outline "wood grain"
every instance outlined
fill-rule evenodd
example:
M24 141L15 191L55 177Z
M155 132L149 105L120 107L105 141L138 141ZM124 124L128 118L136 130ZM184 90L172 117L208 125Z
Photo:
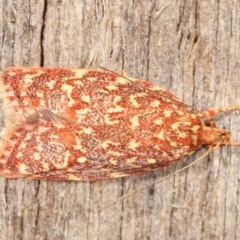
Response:
M119 73L124 69L133 77L146 79L174 92L181 100L200 109L214 108L240 104L240 4L238 0L218 1L199 0L169 1L87 0L83 1L49 0L42 1L34 0L0 0L0 69L10 66L34 66L88 68L105 67ZM161 171L134 177L98 182L52 182L21 179L11 180L0 178L0 239L72 240L87 239L149 239L240 239L240 173L240 147L225 147L216 151L197 165L178 175L135 194L99 212L98 208L127 193L156 180L184 166L203 154L207 149L202 149L197 153L175 165ZM231 131L233 140L240 140L239 114L232 113L218 117L217 124Z

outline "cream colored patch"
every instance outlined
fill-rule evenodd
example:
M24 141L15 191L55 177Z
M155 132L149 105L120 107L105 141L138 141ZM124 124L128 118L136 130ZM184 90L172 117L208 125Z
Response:
M113 100L114 105L115 104L121 100L122 99L121 96L115 96Z
M7 157L11 156L12 152L8 150L4 150L3 153L4 156Z
M201 128L200 127L199 125L195 125L190 129L194 132L199 132L197 131Z
M147 163L151 164L155 164L156 163L156 159L151 158L147 158Z
M93 131L91 127L86 128L82 127L82 132L88 135L91 135Z
M74 83L76 85L82 85L83 87L83 82L80 80L75 80Z
M122 156L125 154L115 151L108 151L107 153L108 155L116 157Z
M62 169L67 167L68 165L69 156L71 155L69 151L70 150L66 150L64 153L64 157L63 159L60 155L59 157L65 161L61 162L63 161L59 161L59 163L53 163L56 168L58 169Z
M178 122L176 122L172 124L171 127L173 130L178 130L179 126L180 128L180 123Z
M124 84L122 85L129 83L129 80L126 79L121 77L118 77L118 79L117 77L115 82L119 84Z
M159 100L155 100L153 101L152 101L150 105L153 107L159 107L161 104Z
M26 74L23 79L24 83L28 85L32 83L33 82L33 78L36 77L40 76L46 72L42 71L38 68L38 71L34 74L28 75L30 74ZM22 70L20 71L27 72L31 69L27 68L26 67L26 71L22 68L20 69ZM15 75L16 75L16 73L12 74Z
M108 113L121 112L125 109L126 108L124 108L120 106L116 106L114 107L108 108L106 112Z
M40 160L41 158L39 154L40 153L34 153L33 156L34 160Z
M69 100L67 103L68 108L69 107L74 106L72 105L76 102L74 101L76 100L72 99L71 94L73 90L74 87L65 83L64 83L61 88L62 88L63 91L66 92L67 95Z
M131 121L131 128L133 129L137 128L140 124L139 123L139 118L137 115L129 119L130 123Z
M180 124L183 124L187 126L191 126L192 124L192 122L188 121L187 122L183 122Z
M161 152L161 156L166 157L170 156L166 153L168 152L163 151Z
M68 178L66 179L76 181L83 180L84 178L79 177L73 174L68 174Z
M120 144L114 142L110 140L104 140L106 141L102 142L102 146L101 144L102 148L107 149L105 148L109 147L109 145L114 145L115 146Z
M182 132L179 132L178 135L178 137L182 138L186 138L187 134L186 136L186 133Z
M91 109L87 108L82 108L84 109L76 110L75 113L77 117L77 122L80 123L85 119L85 116L89 111Z
M104 171L105 173L109 172L109 168L107 167L108 168L103 168L102 167L101 163L99 166L98 164L96 168L94 166L94 168L97 169L101 168L101 170L102 174Z
M198 141L198 139L197 135L191 135L191 139L192 139L194 145L197 145Z
M17 151L19 152L16 154L17 159L18 158L22 158L23 156L22 152Z
M146 93L143 92L139 93L130 95L129 101L131 102L134 107L138 108L140 105L135 98L139 97L143 97L147 95Z
M19 172L22 174L28 174L27 167L25 164L21 163L20 165L19 163Z
M81 157L77 159L77 162L81 164L82 164L88 161L89 160L85 157Z
M165 140L164 131L163 129L162 131L157 134L157 138L162 139L160 140Z
M152 85L151 88L151 90L156 91L166 91L166 90L156 85Z
M137 157L133 157L131 158L126 159L126 164L127 166L131 166L133 168L138 168L142 166L137 165L136 162Z
M142 97L147 96L147 93L143 92L140 92L135 95L138 97Z
M7 160L5 159L0 159L0 163L2 164L6 164L7 162Z
M196 119L197 117L197 115L196 114L192 114L190 115L191 119Z
M47 82L46 83L46 84L49 88L50 90L54 89L54 84L57 82L55 80L51 80Z
M131 95L129 100L132 104L132 105L137 108L141 105L135 100L136 96L136 95Z
M114 103L115 107L112 107L108 109L107 110L108 113L119 112L123 111L125 108L122 107L117 105L118 102L121 101L121 96L115 96L113 100L113 105Z
M117 120L112 120L109 118L109 114L105 114L104 116L104 120L105 124L110 125L118 124L120 122Z
M75 111L76 115L83 115L87 113L88 113L89 109L87 106L86 108L85 108L78 110Z
M40 106L45 106L45 100L40 98Z
M75 172L75 170L71 168L68 168L68 173L70 173L70 174Z
M179 116L181 116L185 114L184 112L180 111L176 111ZM176 106L176 108L177 108L177 107Z
M137 163L136 162L137 157L131 157L133 158L128 158L126 161L127 165L133 164Z
M108 85L107 84L106 88L111 91L112 90L117 90L118 88L118 87L112 84Z
M141 145L141 144L135 141L137 140L134 139L130 141L128 145L129 148L133 150L137 150L135 149Z
M38 153L41 153L44 149L42 146L42 144L37 144L36 148ZM37 143L39 142L38 140Z
M173 147L179 147L180 143L178 142L170 142L170 145Z
M6 93L4 93L5 95L5 97L15 97L15 95L14 91L13 91L9 89L10 90ZM26 96L27 95L26 92L20 92L21 96ZM3 89L2 88L1 86L1 89L2 90L5 90Z
M118 161L114 158L110 158L109 162L110 162L111 165L113 165L117 166L118 165Z
M158 145L154 145L153 148L157 150L161 150L161 147Z
M110 173L109 176L111 178L117 178L131 175L129 174L124 173L122 172L113 172L115 173Z
M19 146L24 149L25 147L26 149L27 144L26 146L26 142L22 142ZM25 141L28 141L26 139L25 137Z
M97 91L103 93L108 94L109 92L103 89L101 89Z
M178 159L182 156L179 154L175 154L174 157L174 159Z
M49 130L50 129L42 126L39 126L38 129L38 134L40 135L45 132Z
M74 149L77 150L81 150L79 151L84 152L83 149L84 151L83 145L82 147L82 142L83 140L81 136L82 135L82 131L76 131L75 137L75 141L76 145L73 145Z
M15 100L14 99L11 103L12 106L14 107L18 107L19 105L17 101ZM7 106L9 107L8 104ZM15 95L14 94L14 96L15 96Z
M37 97L42 98L45 96L41 93L37 92Z
M98 78L96 77L87 77L87 80L93 82L98 80Z
M171 116L173 112L170 110L164 110L163 114L164 114L165 117L170 117Z
M88 69L73 69L74 74L75 72L75 77L80 78L81 78L90 70Z
M90 96L88 95L82 95L81 98L83 101L89 103L90 101Z
M164 119L163 118L159 118L157 119L156 119L152 122L155 123L157 125L162 125L164 121Z
M82 152L87 152L85 151L84 151L83 146L82 148L81 142L78 138L77 141L78 144L77 145L73 145L74 150L80 150Z

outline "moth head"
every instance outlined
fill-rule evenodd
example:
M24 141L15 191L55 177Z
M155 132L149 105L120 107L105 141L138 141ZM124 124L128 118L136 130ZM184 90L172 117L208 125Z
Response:
M214 127L208 127L204 126L202 130L200 135L202 144L210 145L213 147L220 147L225 145L229 145L230 141L230 133L227 131L226 130Z

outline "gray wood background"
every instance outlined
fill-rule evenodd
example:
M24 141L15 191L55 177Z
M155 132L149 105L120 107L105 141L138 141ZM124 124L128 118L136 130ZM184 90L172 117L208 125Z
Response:
M146 79L174 92L181 100L200 109L215 108L240 104L240 0L175 0L169 1L165 0L57 0L0 0L0 69L10 66L44 66L84 68L95 68L103 66L119 73L124 69L133 77ZM173 166L148 174L132 177L99 182L52 182L21 179L11 180L0 178L0 240L6 240L63 240L122 239L126 240L183 239L240 239L240 147L225 147L218 150L195 166L165 181L152 186L98 212L98 208L129 192L139 188L181 168L203 154L207 149L202 149L197 153ZM233 140L240 140L239 114L230 113L219 117L217 124L231 131Z

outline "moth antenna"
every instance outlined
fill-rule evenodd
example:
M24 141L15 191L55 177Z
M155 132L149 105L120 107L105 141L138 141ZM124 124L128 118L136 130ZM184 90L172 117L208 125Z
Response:
M215 116L220 113L222 113L232 111L240 110L240 106L230 106L232 107L228 107L216 109L209 109L205 111L198 113L197 116L199 116L201 118L207 118Z
M140 188L126 194L107 204L99 208L98 211L100 211L111 205L112 205L121 200L122 200L135 193L141 191L146 188L155 184L163 181L185 170L194 165L210 154L212 151L212 150L217 148L221 146L216 145L218 146L210 147L206 153L205 153L200 157L194 161L182 168L160 179L155 181L155 182L148 184L145 185ZM239 144L237 141L236 145L240 145L240 141ZM229 145L233 145L231 144L226 144Z
M98 67L104 70L115 74L129 81L131 81L131 80L128 76L127 72L124 70L122 71L122 75L118 73L113 71L101 66Z
M223 145L227 146L240 146L240 142L228 142Z

